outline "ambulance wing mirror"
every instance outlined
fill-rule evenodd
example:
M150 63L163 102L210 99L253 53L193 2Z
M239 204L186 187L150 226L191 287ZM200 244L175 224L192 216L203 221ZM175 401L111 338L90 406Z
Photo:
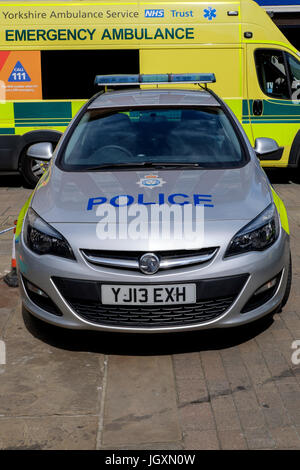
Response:
M262 160L278 160L281 158L283 151L283 147L279 147L277 143L274 139L261 137L262 138L257 138L255 141L255 147L254 149L258 158Z
M42 143L37 143L30 146L27 151L27 156L36 160L49 161L51 160L53 153L53 144L49 142L40 142Z

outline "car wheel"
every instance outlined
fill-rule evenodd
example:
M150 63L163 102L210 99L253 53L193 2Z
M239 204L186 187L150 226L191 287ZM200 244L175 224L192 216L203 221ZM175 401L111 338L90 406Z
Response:
M22 151L20 162L20 171L26 183L29 188L34 188L41 177L47 169L49 162L39 161L27 157L27 148Z

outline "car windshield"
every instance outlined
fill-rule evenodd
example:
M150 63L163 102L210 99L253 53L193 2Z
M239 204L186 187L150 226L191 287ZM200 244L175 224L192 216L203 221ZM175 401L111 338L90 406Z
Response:
M202 107L197 109L191 108L160 108L106 111L100 110L88 110L81 119L68 141L60 159L60 165L63 169L71 171L87 171L110 167L149 165L158 165L164 163L170 166L194 164L198 166L217 168L231 168L241 166L245 161L244 153L234 127L221 108L217 107Z

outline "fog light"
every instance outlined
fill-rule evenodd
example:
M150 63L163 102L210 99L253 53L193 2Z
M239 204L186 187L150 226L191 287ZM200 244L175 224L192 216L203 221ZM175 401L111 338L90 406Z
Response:
M243 308L242 307L241 314L246 313L257 308L261 306L270 300L275 294L280 282L282 270L278 275L267 282L258 288L247 302Z
M34 293L40 296L48 298L48 295L40 289L32 284L28 281L25 283L27 284L27 288Z
M42 290L33 284L23 277L24 286L27 294L32 303L33 303L40 308L51 314L58 316L62 316L63 314L49 296Z
M277 280L277 276L262 286L256 291L255 291L254 295L257 295L262 293L268 290L269 289L273 288L276 284Z

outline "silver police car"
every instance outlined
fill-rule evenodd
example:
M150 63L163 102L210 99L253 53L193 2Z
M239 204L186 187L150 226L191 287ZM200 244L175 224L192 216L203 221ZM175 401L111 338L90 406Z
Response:
M272 187L260 165L259 157L275 159L283 151L273 139L259 138L254 150L237 119L227 105L206 86L215 80L214 74L169 74L159 75L97 76L96 82L106 89L93 97L79 112L70 124L52 155L52 145L46 142L33 145L28 152L28 158L51 160L49 167L19 215L16 232L16 256L23 306L33 315L46 322L66 328L124 332L174 332L236 326L248 323L281 309L288 299L291 282L291 265L288 222L285 207ZM183 89L182 84L198 84L200 89ZM126 89L114 89L120 85L128 85Z

